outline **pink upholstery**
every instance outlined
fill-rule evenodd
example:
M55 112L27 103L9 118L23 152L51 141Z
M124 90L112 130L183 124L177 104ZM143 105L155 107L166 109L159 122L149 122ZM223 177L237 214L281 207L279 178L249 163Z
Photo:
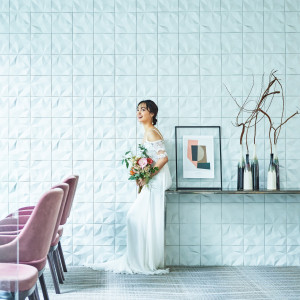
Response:
M44 194L36 206L23 229L17 237L16 236L0 236L0 262L16 262L16 254L17 244L19 247L19 259L20 263L29 264L37 267L39 271L41 267L45 265L48 252L60 209L63 196L63 189L52 189ZM3 243L4 240L8 240L11 237L11 241L6 244Z
M56 223L54 232L52 237L51 246L53 246L53 243L56 242L55 246L59 242L59 238L57 242L57 235L58 229L65 206L66 200L68 193L69 189L69 185L65 183L62 183L52 187L52 189L59 188L61 188L64 192L64 194L59 212L57 221ZM20 230L24 228L24 225L15 224L13 225L0 225L0 235L12 235L16 234L21 231ZM28 211L26 210L22 211L18 211L19 215L25 215L24 213ZM31 211L29 215L30 217L31 213Z
M4 219L0 221L0 225L5 225L22 224L26 224L26 223L30 217L31 216L25 215L20 215L20 216L16 218L14 217L9 217Z
M24 210L33 210L35 206L25 206L27 207L23 207L19 209L19 211Z
M60 225L61 220L65 207L66 201L69 191L69 185L66 183L62 183L57 185L56 185L52 187L52 189L59 188L61 188L62 189L64 193L60 208L56 223L51 242L51 246L53 243L56 239L58 228Z
M69 217L73 202L77 186L79 177L78 175L73 175L75 176L71 176L65 179L63 182L68 184L69 186L69 191L65 206L65 207L61 220L60 225L64 225L66 222L68 217Z
M38 273L37 269L33 267L28 265L5 263L0 263L0 290L11 292L16 292L17 290L21 291L27 291L34 287L37 281L38 277Z
M20 216L21 215L31 215L32 211L33 210L20 210L22 211L18 211L14 213L9 214L6 218L11 217L16 217L16 215Z
M69 217L73 202L78 182L80 176L76 175L72 175L63 180L63 183L65 183L69 185L69 195L67 196L64 208L63 214L61 218L61 223L59 224L64 225L66 222L68 217ZM30 215L32 212L35 206L25 206L27 207L23 207L18 210L18 215ZM14 213L10 213L6 218L11 217L13 217ZM57 185L51 188L59 187L59 183L58 185ZM2 224L0 220L0 225Z
M16 234L12 235L4 235L0 234L0 245L4 245L7 244L16 239L17 235ZM17 244L14 249L10 249L11 251L15 251L16 254L17 249L16 251ZM0 257L0 263L1 261L1 255ZM14 261L12 262L16 262L18 261Z
M0 232L0 235L16 235L20 233L22 231L20 230L16 230L8 231L9 230Z
M23 229L24 225L20 225L14 224L12 225L0 225L0 235L1 233L1 232L12 231L18 231L22 229Z

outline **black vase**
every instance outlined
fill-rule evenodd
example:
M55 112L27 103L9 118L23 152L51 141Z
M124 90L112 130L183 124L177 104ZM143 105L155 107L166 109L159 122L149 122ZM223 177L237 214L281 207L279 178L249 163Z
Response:
M243 156L243 152L242 145L241 146L240 160L237 167L237 190L243 190L244 186L244 177L245 161Z
M277 146L275 143L274 148L274 162L276 174L276 190L280 190L280 179L279 162L277 152Z
M253 186L253 190L259 190L259 166L258 159L256 153L256 146L254 143L253 152L253 159L251 163L252 177Z

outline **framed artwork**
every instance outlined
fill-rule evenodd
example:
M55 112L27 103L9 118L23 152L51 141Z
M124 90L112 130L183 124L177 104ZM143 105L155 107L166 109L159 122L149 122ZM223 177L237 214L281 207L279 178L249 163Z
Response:
M221 146L221 130L220 126L175 126L176 164L176 190L185 189L218 190L222 190L222 169Z

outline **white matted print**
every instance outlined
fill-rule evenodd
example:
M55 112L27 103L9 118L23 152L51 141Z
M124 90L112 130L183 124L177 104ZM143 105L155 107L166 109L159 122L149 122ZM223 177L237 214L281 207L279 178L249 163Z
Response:
M187 135L182 137L183 139L183 178L214 178L214 149L213 136L195 136Z

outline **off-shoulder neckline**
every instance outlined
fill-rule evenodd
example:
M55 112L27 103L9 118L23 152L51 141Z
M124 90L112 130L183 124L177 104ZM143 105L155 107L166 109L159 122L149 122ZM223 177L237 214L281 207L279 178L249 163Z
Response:
M158 139L160 140L153 141L149 141L147 140L143 142L145 143L157 143L155 142L165 141L162 139Z

